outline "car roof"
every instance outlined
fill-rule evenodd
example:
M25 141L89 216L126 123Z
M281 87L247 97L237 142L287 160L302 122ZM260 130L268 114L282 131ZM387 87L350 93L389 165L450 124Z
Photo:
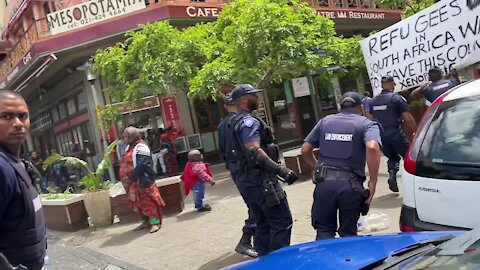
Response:
M443 100L444 101L450 101L467 97L470 97L480 95L480 79L470 81L462 84L454 88L447 94Z

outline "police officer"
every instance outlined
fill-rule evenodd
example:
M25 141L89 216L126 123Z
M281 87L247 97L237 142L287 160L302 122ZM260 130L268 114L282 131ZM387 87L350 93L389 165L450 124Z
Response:
M383 89L381 93L372 99L370 103L370 113L369 118L374 119L380 123L382 127L381 137L383 146L382 150L384 154L388 159L388 169L389 175L388 184L391 191L395 192L399 191L397 183L396 175L399 169L399 165L400 159L404 157L409 146L409 142L403 132L403 122L411 130L415 131L417 127L416 123L409 110L408 102L400 95L393 92L396 85L392 76L384 76L381 81Z
M236 184L236 178L238 165L238 161L232 150L232 141L233 137L232 121L237 112L237 108L229 92L225 97L224 102L224 106L228 113L226 117L222 119L218 127L219 145L219 152L226 165L226 167L230 172L231 176ZM256 226L251 210L248 208L248 217L245 221L245 224L243 228L243 233L240 241L234 250L237 252L252 257L257 257L258 255L253 247L252 242ZM241 191L240 193L246 204L245 197Z
M314 169L313 181L316 185L314 192L314 200L312 208L312 225L317 232L316 240L334 238L337 231L337 210L339 215L339 223L338 232L341 237L357 235L357 222L362 211L365 216L375 192L380 161L380 154L381 138L378 124L362 116L362 97L356 92L347 92L340 98L341 111L337 114L328 116L319 121L306 139L302 147L302 156ZM370 174L368 185L369 192L362 187L365 179L365 165L367 161ZM319 147L319 155L318 162L312 151Z
M252 111L257 109L258 98L256 93L260 91L248 84L242 84L234 88L232 97L239 111L232 121L234 150L238 160L237 178L236 183L256 221L256 230L255 235L257 251L259 256L265 255L274 250L290 245L290 241L292 225L292 218L285 192L279 182L281 180L291 184L299 178L292 171L280 166L278 146L274 145L274 138L269 127L259 118L252 115Z
M442 79L442 71L439 67L435 67L429 70L429 78L430 82L423 85L414 90L409 96L413 99L418 99L424 96L428 102L427 105L429 105L435 101L438 97L450 89L458 85L459 83L458 75L455 70L452 70L452 74L449 74L450 79Z
M35 188L32 184L32 180L26 169L26 165L19 159L19 150L24 141L30 127L29 112L26 102L20 95L10 91L0 91L0 250L13 265L23 264L30 270L38 270L42 268L46 250L46 228L40 198Z

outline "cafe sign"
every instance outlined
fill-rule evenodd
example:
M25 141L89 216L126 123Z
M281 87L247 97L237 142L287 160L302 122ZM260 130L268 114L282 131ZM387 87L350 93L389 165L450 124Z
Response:
M50 30L52 35L58 34L102 21L140 10L146 7L144 0L92 0L60 10L59 11L47 14L47 18Z

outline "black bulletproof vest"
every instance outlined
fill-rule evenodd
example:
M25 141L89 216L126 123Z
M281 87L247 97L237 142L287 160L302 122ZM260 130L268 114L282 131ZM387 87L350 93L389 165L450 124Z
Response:
M225 120L225 121L221 127L223 130L223 134L225 134L226 138L226 142L224 146L225 148L225 153L226 161L228 165L232 163L234 163L238 161L238 159L234 152L234 150L233 143L235 139L234 136L234 131L233 127L236 114L234 115L229 115ZM219 138L222 139L224 138Z
M35 261L39 261L44 258L46 250L46 226L40 200L39 194L32 184L31 179L22 163L8 155L0 151L0 156L14 168L23 198L24 212L23 217L18 227L15 231L0 231L0 252L4 254L13 265L17 265L23 262Z
M250 168L256 167L250 158L246 158L246 151L245 147L241 144L241 140L239 136L239 127L242 122L244 117L249 114L260 122L261 126L259 131L261 140L260 143L261 148L268 153L267 150L268 145L275 143L275 138L273 134L267 124L260 118L252 114L244 112L240 112L235 115L232 119L231 123L232 123L231 129L233 133L232 137L234 138L232 145L238 160L244 159Z
M377 121L382 125L383 129L390 129L392 128L397 129L401 129L401 120L395 105L392 101L394 96L398 94L390 91L384 91L378 95L371 100L370 105L370 112Z
M453 81L443 79L438 81L430 83L424 92L424 95L427 100L432 103L441 95L456 85L452 82Z
M319 136L320 136L319 151L319 160L326 165L349 171L352 171L361 176L365 176L366 149L364 141L364 128L363 124L365 117L359 115L339 113L340 114L331 115L324 118Z

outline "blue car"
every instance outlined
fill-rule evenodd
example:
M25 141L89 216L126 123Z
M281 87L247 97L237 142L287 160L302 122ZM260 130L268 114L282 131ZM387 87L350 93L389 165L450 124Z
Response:
M404 269L408 270L419 269L433 269L437 270L444 269L480 269L480 228L467 232L448 231L436 232L424 232L361 236L319 241L295 245L278 250L260 258L234 265L226 268L230 270L238 270L273 269L277 270L286 269L326 269L330 270L367 269Z

